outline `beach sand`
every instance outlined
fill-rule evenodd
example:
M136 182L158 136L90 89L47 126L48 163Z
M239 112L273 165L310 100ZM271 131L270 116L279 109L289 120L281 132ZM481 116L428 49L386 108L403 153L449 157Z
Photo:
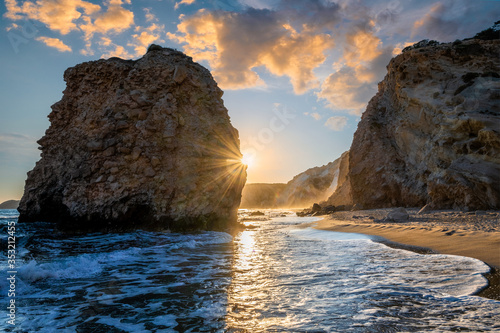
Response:
M389 246L410 250L421 253L438 253L465 256L478 259L488 264L493 269L487 276L490 285L477 295L494 299L500 300L500 212L496 211L461 212L457 211L434 211L418 215L418 209L407 209L411 219L404 222L398 222L376 221L383 219L392 209L378 209L349 212L337 212L318 222L314 228L342 232L360 233L382 237L387 241L380 241Z

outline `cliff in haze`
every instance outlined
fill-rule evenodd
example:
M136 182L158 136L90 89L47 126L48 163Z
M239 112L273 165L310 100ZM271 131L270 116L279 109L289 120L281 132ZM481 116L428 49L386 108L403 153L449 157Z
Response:
M287 184L277 183L254 183L250 184L246 184L242 192L242 196L240 208L278 208L277 199L285 188Z
M346 156L349 156L346 151L340 158L323 166L311 168L297 175L286 184L248 184L243 188L241 208L303 208L308 207L317 202L324 201L334 192L338 185L345 181L347 170Z
M355 133L349 156L348 180L351 190L352 203L360 204L365 208L400 206L421 206L428 204L435 208L451 208L467 210L486 209L500 209L500 43L497 26L486 33L479 33L475 38L446 44L424 41L406 49L389 63L387 75L379 85L378 93L371 99ZM337 192L329 200L343 199L344 194Z
M229 116L221 98L223 94L207 69L194 62L181 52L153 45L143 57L135 61L130 61L114 58L83 63L66 70L64 77L67 84L62 100L53 105L49 117L51 124L44 137L38 141L42 149L41 159L28 174L24 193L19 207L20 221L56 221L60 227L71 231L92 229L101 230L121 230L139 228L186 230L195 229L223 229L235 221L247 170L240 162L238 131L231 126Z
M0 203L0 209L17 209L19 204L19 200L10 200Z

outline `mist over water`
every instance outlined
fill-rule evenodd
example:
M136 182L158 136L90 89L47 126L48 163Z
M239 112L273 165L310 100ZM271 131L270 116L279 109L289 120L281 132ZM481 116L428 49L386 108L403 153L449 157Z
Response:
M259 222L250 222L254 226L233 236L219 232L206 232L191 234L145 232L141 231L118 234L90 234L63 238L46 223L17 224L18 271L16 301L18 305L15 329L6 323L6 307L7 301L6 260L1 261L0 295L2 316L0 328L8 332L196 332L390 332L500 331L500 302L469 295L488 283L482 275L490 269L476 259L445 255L424 255L390 248L360 234L346 234L315 230L303 224L316 219L290 216ZM7 241L7 222L17 219L17 212L4 210L0 212L1 238L4 245ZM2 255L6 258L5 245Z

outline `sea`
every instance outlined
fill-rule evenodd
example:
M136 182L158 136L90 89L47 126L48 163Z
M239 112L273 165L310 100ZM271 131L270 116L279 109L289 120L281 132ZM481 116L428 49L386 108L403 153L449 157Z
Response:
M48 223L17 223L18 212L14 210L0 210L2 252L0 290L0 332L215 332L500 332L500 302L472 295L488 284L483 275L490 268L479 260L458 256L435 254L421 254L389 247L366 235L321 231L313 228L316 217L298 217L291 211L265 211L270 220L246 222L249 227L232 235L223 232L175 233L140 231L108 234L92 233L68 237L60 234ZM8 252L12 230L15 224L15 252ZM9 267L8 255L14 255L15 264Z

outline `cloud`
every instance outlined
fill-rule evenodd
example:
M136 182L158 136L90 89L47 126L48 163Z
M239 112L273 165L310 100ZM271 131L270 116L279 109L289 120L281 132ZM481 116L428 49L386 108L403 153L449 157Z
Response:
M316 120L320 120L322 117L319 113L315 112L313 113L311 113L310 116L314 118Z
M324 125L330 129L334 131L342 131L345 126L346 126L347 122L347 118L343 116L334 116L329 118L328 118Z
M431 4L421 18L415 21L412 27L411 35L412 39L436 39L443 42L447 42L452 41L458 38L471 37L477 32L487 28L497 21L500 13L500 3L497 1L487 1L447 0ZM482 19L478 20L479 16Z
M297 11L301 8L293 10L287 7L279 10L259 9L250 8L242 12L228 12L220 11L210 12L202 9L190 17L180 16L181 21L176 34L168 33L169 38L183 44L184 51L199 61L204 60L208 61L219 84L225 89L238 89L254 87L264 84L255 70L258 66L275 75L289 77L295 93L301 94L320 85L313 71L326 60L325 52L334 46L332 36L319 28L325 26L323 21L319 19L316 26L312 18L316 12L305 13L301 17ZM318 6L319 2L311 1Z
M36 155L40 153L38 149L37 139L33 137L22 134L16 133L0 133L0 153L4 154L23 155L27 155L31 156Z
M111 49L102 55L101 58L105 58L118 57L124 59L129 59L133 58L133 55L128 52L124 47L119 45L113 44L113 49Z
M4 15L5 17L15 21L25 19L38 21L44 24L51 30L59 33L65 35L73 31L82 31L84 40L86 44L85 48L81 53L91 56L94 52L92 49L92 39L96 33L103 35L120 33L131 27L134 23L134 16L133 12L123 7L126 4L130 5L132 0L108 0L103 3L103 6L86 1L80 0L48 0L26 1L19 4L17 0L6 0L6 5L7 11ZM67 49L59 49L63 52Z
M374 24L373 22L361 29L353 31L346 36L346 41L343 55L336 65L339 69L327 77L322 84L321 91L316 95L321 99L326 100L330 108L338 110L348 110L350 113L359 115L363 112L369 100L377 92L377 84L383 77L386 72L386 66L393 55L394 47L390 46L384 47L380 39L370 30L374 28Z
M79 30L76 21L83 17L88 17L100 11L101 7L92 3L80 0L39 0L35 2L31 1L24 1L20 6L16 0L5 0L7 12L3 16L13 20L29 19L39 21L47 25L49 29L56 31L64 35L74 30Z
M37 37L36 40L40 41L47 45L47 46L52 47L56 49L61 52L70 52L73 50L69 46L63 43L60 39L54 38L45 37L41 36L43 37Z
M194 0L181 0L181 1L176 3L174 8L175 8L176 11L178 9L180 5L190 5L194 3L196 1Z

